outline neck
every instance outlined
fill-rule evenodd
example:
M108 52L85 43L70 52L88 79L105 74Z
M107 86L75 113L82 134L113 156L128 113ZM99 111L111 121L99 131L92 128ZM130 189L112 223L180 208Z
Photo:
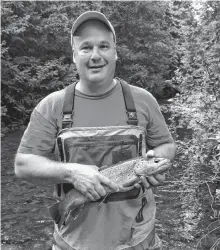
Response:
M80 80L76 86L76 89L85 94L90 95L99 95L103 94L112 88L116 84L116 80L112 79L108 82L98 82L100 83L86 82L82 80L84 79L80 79Z

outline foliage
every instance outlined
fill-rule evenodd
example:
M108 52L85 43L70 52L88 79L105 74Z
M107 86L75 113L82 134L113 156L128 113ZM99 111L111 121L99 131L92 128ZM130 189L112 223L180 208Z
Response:
M154 94L160 89L164 89L172 87L181 87L181 95L176 96L168 107L171 114L169 126L178 148L177 160L173 164L183 171L179 189L186 191L182 196L183 206L190 205L183 216L183 224L188 220L199 222L202 215L200 187L209 183L220 184L220 121L219 117L220 107L220 1L200 1L201 6L198 10L194 8L192 1L180 1L3 1L1 8L1 39L2 83L1 115L3 127L16 126L27 123L31 112L38 102L49 93L63 88L71 82L77 80L77 73L72 61L72 55L69 36L71 25L78 15L87 10L98 10L104 12L112 22L116 30L118 59L116 75L126 80L131 84L147 89ZM185 239L191 240L188 230ZM184 132L184 137L179 136Z
M193 131L190 145L188 145L184 154L188 154L189 159L195 159L191 163L201 167L206 166L206 173L211 171L216 174L220 173L219 164L219 156L216 158L220 150L219 146L220 140L220 135L218 129L220 125L219 113L220 109L220 103L219 72L220 68L217 64L217 60L212 60L216 57L219 61L219 38L220 18L218 8L220 11L220 4L215 3L215 10L218 15L208 21L207 16L212 16L213 10L210 6L212 6L213 2L207 2L203 7L202 15L200 21L197 25L193 25L197 20L193 20L187 23L185 18L186 24L182 26L183 41L181 44L181 51L182 55L181 60L181 66L176 70L175 79L179 84L183 90L184 93L175 101L175 108L173 111L173 115L180 118L176 127L177 128L184 127ZM212 27L212 32L209 31ZM194 27L192 31L192 26Z
M183 173L180 188L186 192L182 196L183 205L188 205L188 212L183 216L193 221L197 218L205 215L205 208L201 208L201 199L206 199L201 193L201 187L208 188L205 186L209 183L215 186L208 201L211 209L214 195L220 184L220 131L219 133L220 121L219 117L220 109L220 94L219 73L220 67L219 48L220 6L219 2L208 1L204 3L199 11L199 18L195 18L195 10L190 2L178 1L174 1L172 8L176 35L180 58L180 62L179 67L175 70L175 74L172 80L176 82L182 88L182 94L173 99L174 102L169 106L171 112L170 123L170 128L174 135L178 148L178 161L175 163L176 167L181 168ZM199 248L209 236L209 232L198 243ZM213 242L211 246L215 250L220 241L215 241L218 243ZM180 131L185 131L184 138L180 137ZM214 215L212 219L216 219Z
M112 22L115 27L117 35L117 46L119 59L117 63L117 70L116 75L123 78L132 84L148 89L154 93L159 85L164 86L165 80L170 79L169 72L171 71L169 65L173 64L175 53L166 18L166 11L170 5L164 2L119 2L113 1L109 2L105 1L35 1L3 1L1 10L2 14L2 51L1 55L2 61L2 106L7 108L2 113L2 121L3 126L17 125L27 123L31 112L36 104L46 95L51 92L65 87L71 81L76 80L77 74L75 67L72 64L72 54L69 36L71 25L78 15L87 10L96 10L103 11Z
M157 2L151 1L146 3L142 1L136 2L120 2L107 2L102 9L104 12L109 13L109 17L113 22L117 34L118 40L117 42L119 59L117 65L117 74L128 81L131 84L146 88L152 92L156 88L160 85L165 83L170 71L169 67L175 55L171 37L167 26L166 17L166 11L169 7L166 2Z
M1 55L2 67L2 106L7 108L2 114L2 126L17 126L23 124L27 124L30 114L35 106L44 96L53 91L63 88L65 85L63 79L68 72L71 56L67 49L68 48L66 38L68 34L68 27L67 17L60 12L58 16L54 11L56 7L56 3L44 2L2 2L2 51Z

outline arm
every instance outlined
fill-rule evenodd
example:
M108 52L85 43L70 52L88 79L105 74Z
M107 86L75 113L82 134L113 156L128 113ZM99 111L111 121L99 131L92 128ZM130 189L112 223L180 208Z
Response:
M171 160L171 161L174 159L176 151L176 146L173 141L172 137L167 126L164 118L162 114L159 106L155 98L149 98L148 117L149 122L147 128L147 140L146 140L148 148L152 149L147 152L146 157L150 158L155 156L158 157L167 158ZM163 183L165 180L165 173L161 173L153 176L147 177L147 180L145 179L141 182L146 181L145 185L148 189L151 185L154 186L159 185Z
M99 173L96 166L83 165L74 163L63 163L50 160L44 156L53 153L56 142L57 133L61 124L59 126L59 121L62 110L62 106L64 95L64 91L59 91L51 94L42 100L34 110L32 113L28 126L21 140L15 160L15 172L16 176L26 181L41 185L46 184L69 183L73 184L76 189L87 196L91 200L97 200L102 196L106 195L105 186L109 187L114 190L119 187Z
M14 167L15 173L17 177L37 185L57 184L60 183L71 183L71 172L68 167L68 164L52 161L45 157L33 154L17 153L15 160ZM77 164L74 164L74 168L75 166Z
M107 178L99 173L96 166L85 165L74 163L62 163L50 160L45 157L37 155L31 154L17 153L14 166L15 168L15 173L17 177L29 182L36 184L65 183L69 183L73 184L76 189L87 196L91 200L96 200L103 196L107 195L105 189L103 185L107 186L115 192L121 187L112 182Z

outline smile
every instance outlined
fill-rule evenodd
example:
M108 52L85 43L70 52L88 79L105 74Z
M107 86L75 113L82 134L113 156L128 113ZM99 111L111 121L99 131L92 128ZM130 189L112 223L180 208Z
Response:
M97 65L93 66L88 66L89 69L99 69L104 67L106 65Z

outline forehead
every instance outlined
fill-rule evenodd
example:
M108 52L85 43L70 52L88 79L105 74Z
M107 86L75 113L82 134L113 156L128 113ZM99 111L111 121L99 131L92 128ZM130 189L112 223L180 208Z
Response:
M106 24L105 26L105 24L103 22L96 20L89 20L80 25L79 27L76 31L73 36L76 40L80 40L80 41L84 40L88 40L94 38L101 38L110 42L114 40L113 35L113 34Z

